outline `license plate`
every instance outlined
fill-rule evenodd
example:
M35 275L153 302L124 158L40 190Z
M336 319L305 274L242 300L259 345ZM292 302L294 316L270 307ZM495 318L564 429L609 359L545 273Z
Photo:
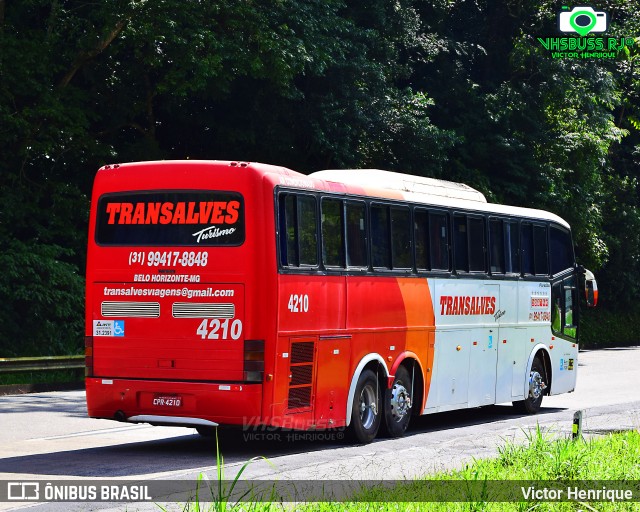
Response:
M183 403L182 396L155 396L152 401L152 405L158 407L165 407L174 408L181 407Z

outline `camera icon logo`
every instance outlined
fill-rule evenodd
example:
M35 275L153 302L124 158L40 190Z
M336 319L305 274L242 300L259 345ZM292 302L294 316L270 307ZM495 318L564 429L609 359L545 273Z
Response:
M591 32L605 32L608 27L608 17L606 12L596 12L593 8L585 6L578 6L567 12L559 12L558 19L559 31L567 33L577 33L581 36L585 36Z

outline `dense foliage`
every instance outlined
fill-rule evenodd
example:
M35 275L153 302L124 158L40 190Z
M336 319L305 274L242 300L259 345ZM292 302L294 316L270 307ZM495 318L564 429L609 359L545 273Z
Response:
M186 158L251 160L284 165L303 172L340 167L376 167L461 181L481 189L491 200L552 210L571 222L580 261L598 273L604 307L616 311L628 309L640 298L640 217L637 200L640 153L640 39L611 60L552 59L536 37L557 37L557 3L549 0L430 0L215 0L118 0L91 3L74 0L0 0L0 263L0 356L54 354L80 350L83 330L83 280L88 198L94 173L102 164L136 160ZM597 7L610 14L609 36L640 36L640 11L636 2L604 0Z

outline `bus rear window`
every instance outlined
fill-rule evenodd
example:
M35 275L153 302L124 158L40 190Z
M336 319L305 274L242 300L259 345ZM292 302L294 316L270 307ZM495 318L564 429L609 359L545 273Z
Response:
M101 245L161 246L238 246L244 242L245 234L243 197L238 193L214 191L153 191L110 194L101 196L98 202L96 234L96 242Z

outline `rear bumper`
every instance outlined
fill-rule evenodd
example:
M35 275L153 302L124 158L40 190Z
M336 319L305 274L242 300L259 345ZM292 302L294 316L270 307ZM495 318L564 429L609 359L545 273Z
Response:
M262 399L262 384L226 383L194 383L119 379L87 378L86 383L87 406L89 417L136 421L135 417L155 417L176 418L159 424L168 424L194 426L194 419L222 425L244 425L260 423ZM175 399L167 402L166 397Z

